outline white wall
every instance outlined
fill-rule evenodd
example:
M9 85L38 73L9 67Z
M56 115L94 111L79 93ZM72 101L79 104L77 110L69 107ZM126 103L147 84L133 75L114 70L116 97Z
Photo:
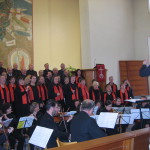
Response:
M89 14L89 18L90 42L91 60L90 64L91 63L89 67L94 67L94 62L96 59L96 63L105 64L106 68L108 69L107 76L113 75L115 79L115 81L118 85L120 83L119 74L119 68L118 61L121 60L125 60L134 59L134 55L133 34L133 5L132 0L88 0ZM85 54L88 58L89 53ZM84 61L86 60L82 60L82 62Z
M81 68L81 55L80 46L81 48L80 41L80 31L79 4L79 0L33 0L33 30L34 52L34 59L35 69L38 70L44 69L44 65L45 63L49 63L51 68L56 67L60 68L60 65L62 62L66 64L67 68L70 64L73 67L77 68Z
M91 68L92 67L91 62L91 56L90 41L90 36L89 21L89 7L88 0L79 0L80 14L80 23L81 39L81 52L82 68L87 69L87 68Z
M134 4L134 35L135 54L136 59L143 60L148 58L148 50L147 37L150 36L150 13L148 13L148 0L133 0Z

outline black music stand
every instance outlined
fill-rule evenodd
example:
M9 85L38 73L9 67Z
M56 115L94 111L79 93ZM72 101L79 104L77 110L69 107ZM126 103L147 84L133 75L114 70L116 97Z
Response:
M140 104L139 105L140 114L141 126L141 130L143 127L143 118L141 108L142 110L142 103L144 102L148 102L149 104L149 113L150 111L150 100L148 99L149 100L136 99L133 99L129 100L124 100L132 103Z

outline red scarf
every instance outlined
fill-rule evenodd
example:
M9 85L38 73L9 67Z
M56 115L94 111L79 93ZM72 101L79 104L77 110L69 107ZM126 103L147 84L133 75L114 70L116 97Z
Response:
M113 96L113 102L116 98L116 97L114 93L112 91L111 95ZM105 103L107 99L106 96L107 98L107 93L105 93L104 96L104 101Z
M94 100L96 100L94 92L94 90L92 90L92 100L96 101ZM99 93L99 101L101 99L101 95ZM100 88L96 89L99 90L99 89Z
M125 91L123 94L122 89L121 91L120 89L120 98L122 103L123 103L125 102L123 101L129 99L128 96L128 94L126 90ZM123 95L124 93L125 95L125 99L124 99Z
M11 100L13 103L15 99L14 95L14 91L16 87L15 83L14 85L13 83L13 87L12 84L10 84L8 85L10 93Z
M1 96L4 101L4 103L10 103L10 96L8 87L5 85L4 86L4 87L6 91L6 100L5 98L3 89L0 85L1 89L0 87L1 95Z
M89 92L86 86L84 86L80 85L81 90L82 92L83 100L89 99Z
M34 98L34 94L32 88L32 86L29 86L29 90L28 93L30 102L31 101L36 100ZM37 86L39 98L41 98L40 90Z
M117 91L117 85L113 83L112 86L109 82L109 84L112 88L112 90L115 94Z
M73 90L71 86L70 87L72 94L72 100L76 100L79 99L78 93L78 89L76 87L75 92L74 94L73 91Z
M129 92L130 91L130 87L128 86L126 86L126 90Z
M54 87L54 92L55 94L60 93L60 95L55 97L56 102L57 101L65 99L64 98L62 88L59 86L54 85L53 89Z
M44 101L48 99L48 90L46 86L44 85L39 85L38 88L40 92L42 100Z
M80 83L79 82L78 80L80 79L78 78L80 77L76 76L76 84Z
M23 96L22 94L22 104L27 104L28 102L28 97L26 92ZM19 85L19 87L22 93L27 91L25 91L25 86L23 86Z

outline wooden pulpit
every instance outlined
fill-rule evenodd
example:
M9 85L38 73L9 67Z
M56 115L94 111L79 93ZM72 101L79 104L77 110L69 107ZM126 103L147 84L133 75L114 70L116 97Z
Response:
M90 88L88 87L92 86L92 80L95 79L97 80L97 69L95 68L93 69L82 69L82 75L84 76L86 83L87 87ZM99 82L100 86L104 92L105 89L106 83L106 82L107 81L103 82ZM106 69L104 76L107 78L107 71Z

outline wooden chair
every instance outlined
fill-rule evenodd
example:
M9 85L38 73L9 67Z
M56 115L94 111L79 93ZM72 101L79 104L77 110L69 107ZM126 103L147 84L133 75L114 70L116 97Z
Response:
M69 145L76 144L78 142L61 142L58 137L56 140L58 147Z

